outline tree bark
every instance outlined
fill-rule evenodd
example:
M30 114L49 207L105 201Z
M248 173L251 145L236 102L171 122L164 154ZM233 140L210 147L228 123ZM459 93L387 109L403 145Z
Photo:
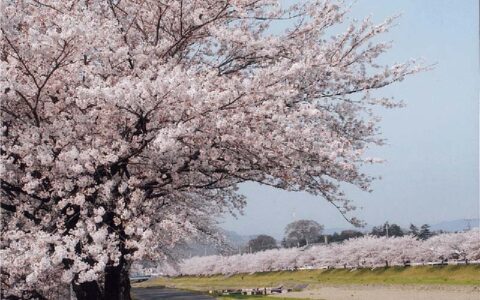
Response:
M103 300L101 292L99 287L96 281L89 281L91 282L86 282L79 284L74 284L73 287L77 300Z
M129 278L128 265L122 257L119 264L116 266L108 266L105 271L105 287L104 300L131 300L130 293L130 282Z
M87 282L77 285L73 285L73 287L77 300L131 300L130 293L131 288L130 283L128 269L128 265L123 258L117 266L108 266L105 270L105 281L103 294L100 288L97 281Z

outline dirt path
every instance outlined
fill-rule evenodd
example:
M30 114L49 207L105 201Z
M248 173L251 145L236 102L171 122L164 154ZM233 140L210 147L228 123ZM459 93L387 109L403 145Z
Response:
M209 296L198 293L179 290L168 288L132 288L132 294L136 300L158 300L162 299L179 300L214 300L214 298Z
M480 300L480 286L423 286L401 285L390 286L384 285L349 285L341 286L337 285L333 286L314 286L300 292L293 292L281 295L284 297L291 297L315 299L334 300L424 300Z

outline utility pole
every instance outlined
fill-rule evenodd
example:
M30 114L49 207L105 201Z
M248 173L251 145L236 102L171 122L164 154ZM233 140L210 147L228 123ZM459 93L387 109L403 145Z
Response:
M386 236L388 239L389 235L389 226L388 222L385 223Z
M470 231L472 227L470 221L472 220L468 219L465 219L466 222L467 220L467 226L466 230L463 231Z

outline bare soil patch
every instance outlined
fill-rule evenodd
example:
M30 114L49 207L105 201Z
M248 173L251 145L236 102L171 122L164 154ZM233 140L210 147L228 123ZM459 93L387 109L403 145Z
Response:
M292 292L287 294L283 294L282 297L292 297L310 299L337 300L454 300L480 300L480 286L471 286L419 285L327 285L316 285L299 292Z

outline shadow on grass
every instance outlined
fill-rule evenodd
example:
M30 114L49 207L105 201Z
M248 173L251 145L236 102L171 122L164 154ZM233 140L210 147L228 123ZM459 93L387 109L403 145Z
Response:
M296 298L276 297L261 295L230 295L228 296L223 296L217 297L217 299L222 300L244 299L262 299L281 300L309 300L309 298Z

